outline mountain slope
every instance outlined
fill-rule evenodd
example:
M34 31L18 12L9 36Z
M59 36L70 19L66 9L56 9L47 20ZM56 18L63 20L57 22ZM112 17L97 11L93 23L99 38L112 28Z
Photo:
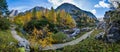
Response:
M35 12L40 11L44 11L49 9L46 8L37 6L33 8L25 11L26 12L21 12L17 15L24 15L29 12L32 13L30 12L37 11Z
M56 11L61 10L59 11L64 10L67 12L71 14L74 19L78 17L77 16L73 14L78 13L79 13L78 15L78 16L82 16L80 13L86 14L85 15L89 16L89 17L94 19L97 20L96 16L91 13L92 12L81 10L83 9L80 9L74 5L72 4L67 3L63 3L63 4L57 7L56 10Z
M37 11L42 11L46 10L46 8L37 6L29 10L31 12L35 9Z
M10 17L14 17L14 16L18 15L18 10L12 10L9 15Z

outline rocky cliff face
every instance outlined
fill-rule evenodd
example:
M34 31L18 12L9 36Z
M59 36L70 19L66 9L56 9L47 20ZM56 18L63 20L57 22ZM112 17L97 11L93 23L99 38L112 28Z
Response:
M18 10L12 10L9 15L10 17L14 17L14 16L18 15Z
M113 43L120 42L120 12L117 8L116 10L107 11L105 14L104 18L104 22L105 26L104 24L104 30L105 32L101 34L98 34L95 38L99 40L101 40L101 39L106 42Z
M118 21L113 21L108 29L107 34L107 38L108 42L119 42L120 40L120 19L119 21L117 20Z
M105 30L105 38L107 42L113 42L111 43L115 42L119 42L120 40L120 12L117 8L117 10L114 10L106 12L104 19L106 23Z

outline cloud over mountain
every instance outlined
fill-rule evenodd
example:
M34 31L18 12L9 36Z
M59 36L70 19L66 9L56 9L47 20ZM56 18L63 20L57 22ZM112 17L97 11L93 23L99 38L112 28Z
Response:
M93 6L96 8L102 8L100 7L105 8L110 8L110 4L106 3L105 0L101 0L103 1L99 1L99 3Z

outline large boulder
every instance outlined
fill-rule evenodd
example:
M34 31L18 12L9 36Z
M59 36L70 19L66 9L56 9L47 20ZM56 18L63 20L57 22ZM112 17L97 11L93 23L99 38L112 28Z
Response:
M79 34L80 33L80 29L78 28L73 28L71 29L63 30L64 33L69 35L67 36L69 37L73 37Z
M104 32L101 32L95 36L95 39L100 40L102 40L104 35Z
M18 46L20 47L24 47L26 52L30 52L30 44L25 38L23 41L19 41Z
M83 32L92 30L92 28L88 27L84 27L86 28L82 28L79 30Z

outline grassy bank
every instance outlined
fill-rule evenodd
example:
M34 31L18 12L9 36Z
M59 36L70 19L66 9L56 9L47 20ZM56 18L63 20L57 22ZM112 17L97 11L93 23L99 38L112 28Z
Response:
M17 42L14 38L13 38L11 33L10 30L6 30L4 31L0 31L0 52L8 52L13 51L11 52L16 51L17 51L17 46L16 48Z

